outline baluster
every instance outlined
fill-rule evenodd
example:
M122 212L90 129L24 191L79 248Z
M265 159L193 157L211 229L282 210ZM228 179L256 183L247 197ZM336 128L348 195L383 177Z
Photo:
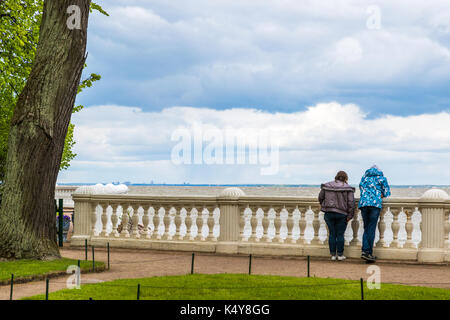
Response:
M280 243L284 243L288 236L289 236L288 233L287 221L289 216L289 213L285 206L282 209L279 214L279 219L281 223L280 227L276 230L278 231L277 237L277 241ZM282 233L286 233L286 238L283 238L283 237Z
M422 211L418 211L420 212L420 219L418 224L420 236L420 240L418 244L417 243L418 248L421 248L423 240L423 215ZM421 208L420 210L422 210Z
M300 233L301 235L300 229L300 225L301 213L297 205L296 207L292 213L292 225L291 238L291 243L298 243L298 241L300 238ZM294 238L294 234L298 234L298 238Z
M250 222L252 212L248 205L246 206L244 210L241 211L240 222L240 239L245 242L248 241L249 237L246 236L246 232L247 227L251 227Z
M387 245L385 241L385 233L386 227L385 218L386 210L382 210L380 214L379 223L378 222L379 236L379 240L374 247L379 248L387 247Z
M347 239L349 239L349 235L352 236L353 234L351 227L351 223L348 223L347 221L346 231L345 229L344 238L344 244L345 246L349 246L350 245L350 241ZM327 231L329 232L329 230ZM329 235L329 233L327 234Z
M151 235L151 239L153 240L157 240L158 238L158 230L160 222L159 211L157 210L157 206L152 206L150 210L151 210L150 222L151 224L153 220L153 229Z
M272 242L275 231L274 232L275 226L275 222L274 222L276 215L276 211L273 209L275 208L270 208L267 214L268 225L267 228L266 242Z
M133 214L131 218L132 222L132 238L137 239L141 238L140 237L139 226L138 227L139 221L139 215L138 213L139 205L135 204L132 204L132 206Z
M123 238L129 238L130 236L128 229L129 220L128 209L123 204L122 206L122 220L121 218L122 229L120 235Z
M391 209L391 213L393 214L393 220L391 228L392 228L393 236L393 240L391 244L390 245L391 248L400 248L401 246L398 240L398 233L400 229L400 224L398 220L399 216L399 215L401 211L397 209ZM400 209L403 211L403 208Z
M213 211L213 222L214 222L212 230L213 234L213 241L218 241L218 237L220 236L220 209L218 205L217 204Z
M293 239L294 225L294 213L295 209L294 209L290 211L288 209L288 216L286 222L287 232L286 241L291 243L295 243L295 240Z
M167 210L165 210L164 219L163 217L164 228L164 232L162 235L162 240L169 240L170 235L171 217L172 211L170 210L173 208L171 208Z
M164 235L166 230L164 221L165 217L165 208L162 206L161 206L158 211L158 221L159 221L158 225L156 238L157 240L161 240L162 239Z
M274 219L274 227L275 231L274 240L276 243L282 243L283 241L281 238L281 212L279 209L278 213L274 208L275 212Z
M111 219L112 227L112 231L110 234L110 236L117 237L119 237L119 234L117 230L118 224L118 214L117 212L118 208L118 204L113 204L111 205L112 209Z
M269 213L268 208L263 208L265 209L260 208L262 209L264 214L262 218L263 229L263 233L262 240L265 242L271 242L271 241L269 233Z
M312 211L313 215L313 221L312 223L314 231L314 236L311 242L312 245L316 245L321 244L320 242L319 235L320 223L319 216L319 212L318 210L314 211L311 207L309 207L309 211Z
M245 218L245 211L247 208L246 206L245 208L241 208L239 211L239 239L240 241L244 241L244 236Z
M110 234L107 231L107 227L108 219L107 210L109 206L109 204L106 204L106 206L104 210L102 206L102 210L101 218L102 226L102 230L100 234L101 237L106 237Z
M208 223L207 225L209 213L206 207L204 206L201 213L201 217L200 220L201 226L199 226L199 229L201 233L200 235L200 239L201 241L205 241L207 237L208 229Z
M264 237L264 228L263 223L264 217L264 213L263 209L259 208L256 211L256 213L257 225L255 231L256 234L255 241L258 242ZM258 231L260 231L261 237L258 237Z
M320 244L328 245L329 233L328 226L325 221L324 218L324 212L320 211L319 214L319 223L320 221L319 236L320 234L320 230L323 228L325 228L326 234L326 236L324 240L320 240L320 238L319 237Z
M211 207L207 208L208 212L207 221L208 231L208 235L206 239L206 241L214 241L214 236L213 232L214 224L214 216L213 218L214 212L214 207Z
M405 228L407 235L407 239L404 245L404 248L415 248L415 245L412 239L413 226L412 219L413 210L410 208L408 208L404 210L404 211L407 217L407 222L406 220Z
M185 221L186 227L186 232L185 239L188 240L192 240L190 239L191 233L192 221L191 214L192 208L189 206L185 206L186 212L186 217Z
M189 229L189 240L193 241L197 239L198 239L198 225L197 227L198 210L194 207L193 207L190 212L189 221L190 222Z
M252 242L256 242L258 241L257 234L258 221L257 216L257 212L255 212L251 209L249 208L251 216L250 219L251 230L251 235L249 241Z
M171 239L176 239L177 241L180 237L181 219L181 209L178 205L177 207L175 207L176 212L178 212L178 214L175 214L174 219L174 223L175 231Z
M151 237L150 224L150 205L143 205L144 214L143 215L142 220L144 228L143 231L143 237L147 239L150 239Z
M204 207L200 213L199 211L199 213L196 220L196 224L198 229L197 230L197 234L196 239L199 240L203 241L204 240L203 235L203 217Z
M172 206L169 210L168 213L165 217L164 221L165 225L165 232L163 238L165 240L172 240L173 237L176 232L176 230L175 219L177 210ZM173 226L175 226L175 232L173 232Z
M162 240L171 240L171 225L173 221L174 217L174 210L176 210L172 207L165 212L165 213L163 221L164 225L164 232L162 236Z
M187 211L183 206L180 210L179 220L180 219L179 227L177 227L177 235L176 235L178 240L183 240L186 234L186 229L187 231L186 223ZM183 232L182 234L182 230L185 230L184 234Z
M306 208L302 208L304 212L303 215L299 209L299 213L300 215L299 224L300 234L298 239L297 240L297 244L301 244L303 245L307 243L307 241L305 237L305 232L307 224L306 215Z
M97 208L99 205L99 203L95 203L93 206L93 209L91 215L91 222L92 226L91 231L92 236L96 236L96 232L97 214Z
M359 215L359 211L357 211L354 215L352 219L351 225L352 227L353 237L349 244L352 246L357 246L361 245L360 240L359 242L358 235L359 231L360 223L358 219Z

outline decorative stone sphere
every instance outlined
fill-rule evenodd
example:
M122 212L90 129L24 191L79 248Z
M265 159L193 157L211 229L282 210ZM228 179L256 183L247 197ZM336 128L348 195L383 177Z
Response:
M124 194L128 192L128 190L129 190L127 186L123 184L120 184L116 186L117 192L118 193Z
M123 184L117 185L109 184L105 185L101 184L95 184L97 185L85 186L81 186L77 188L73 194L125 194L129 191L127 186Z
M231 187L223 189L219 195L220 198L238 198L242 196L245 196L245 192L239 188L237 187Z
M420 200L421 199L422 200L450 200L450 196L444 190L435 188L433 188L428 190L421 196Z
M116 193L116 186L115 186L111 183L107 184L106 185L104 188L105 193L108 194Z

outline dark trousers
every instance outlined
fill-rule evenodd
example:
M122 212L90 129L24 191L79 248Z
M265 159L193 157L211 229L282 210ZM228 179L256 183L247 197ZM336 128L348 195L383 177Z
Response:
M375 238L376 228L380 214L381 209L376 207L369 206L365 207L360 208L363 221L364 225L364 231L362 243L362 252L372 255L373 251L374 242Z
M324 219L328 227L329 233L329 240L328 240L330 252L331 255L336 255L336 252L339 256L343 255L344 249L344 235L347 225L347 215L333 212L325 212Z

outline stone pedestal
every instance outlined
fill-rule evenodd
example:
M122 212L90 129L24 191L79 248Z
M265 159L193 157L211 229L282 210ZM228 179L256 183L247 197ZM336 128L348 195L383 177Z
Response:
M450 198L450 196L443 190L433 188L425 192L419 200L420 208L422 215L422 240L419 246L418 255L418 261L428 263L445 262L446 250L444 246L445 204Z

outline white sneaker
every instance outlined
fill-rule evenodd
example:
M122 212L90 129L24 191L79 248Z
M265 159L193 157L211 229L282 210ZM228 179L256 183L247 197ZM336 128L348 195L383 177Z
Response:
M336 257L334 254L332 257L331 255L331 260L334 261L336 261Z
M339 256L337 257L338 261L342 261L346 259L347 258L343 255L341 256Z

